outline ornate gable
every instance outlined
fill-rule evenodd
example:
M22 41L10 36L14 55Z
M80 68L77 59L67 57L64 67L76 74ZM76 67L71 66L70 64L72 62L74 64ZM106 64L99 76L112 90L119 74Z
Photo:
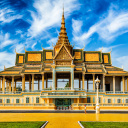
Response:
M73 59L67 48L63 45L65 44L63 44L57 54L54 59L57 60L72 60Z

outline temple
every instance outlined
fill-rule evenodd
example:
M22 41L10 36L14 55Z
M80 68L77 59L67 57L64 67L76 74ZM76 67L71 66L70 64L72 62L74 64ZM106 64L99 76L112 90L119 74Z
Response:
M62 109L83 110L85 104L89 110L94 110L96 103L96 89L95 80L97 76L100 80L99 93L99 98L100 108L105 110L110 109L112 110L117 109L128 109L128 72L123 70L122 68L119 68L112 65L111 52L105 53L101 51L84 51L84 49L74 49L70 42L69 42L66 30L65 25L64 11L63 10L60 32L55 46L53 46L53 50L45 49L41 51L29 51L25 50L25 53L16 53L16 57L15 66L8 68L4 68L4 70L0 72L0 110L15 109L29 109L51 110Z

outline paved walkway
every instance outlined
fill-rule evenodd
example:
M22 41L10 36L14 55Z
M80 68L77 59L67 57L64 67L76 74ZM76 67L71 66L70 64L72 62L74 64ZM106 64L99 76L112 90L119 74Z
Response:
M47 128L80 128L80 127L77 122L78 121L115 121L128 122L128 114L97 114L99 115L93 114L89 114L79 113L81 114L75 113L0 113L0 122L11 121L49 121L49 122L46 127Z

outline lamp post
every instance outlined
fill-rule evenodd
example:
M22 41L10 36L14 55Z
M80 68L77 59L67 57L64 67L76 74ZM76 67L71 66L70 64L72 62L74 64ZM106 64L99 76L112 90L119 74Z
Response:
M96 112L97 114L100 113L99 101L98 96L98 89L100 81L98 78L98 75L96 80L95 80L97 91L97 99L96 108Z

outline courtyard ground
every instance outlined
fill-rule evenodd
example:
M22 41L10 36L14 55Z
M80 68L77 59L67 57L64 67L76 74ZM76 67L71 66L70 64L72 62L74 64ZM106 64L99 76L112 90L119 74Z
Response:
M124 122L128 122L128 114L92 114L76 113L0 113L0 122L23 121L49 121L49 122L46 127L47 128L80 128L78 121L109 121Z

